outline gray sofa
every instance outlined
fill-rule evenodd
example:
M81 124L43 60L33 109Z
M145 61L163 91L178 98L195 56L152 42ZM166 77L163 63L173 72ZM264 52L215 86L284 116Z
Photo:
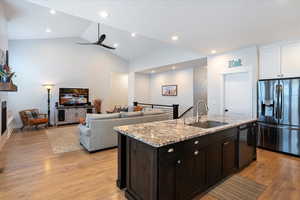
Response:
M117 133L113 129L113 127L134 124L158 121L168 120L169 116L168 114L160 111L152 111L148 112L132 112L124 113L102 114L87 114L86 121L86 125L79 125L80 133L80 143L87 151L91 152L103 149L105 149L117 146Z

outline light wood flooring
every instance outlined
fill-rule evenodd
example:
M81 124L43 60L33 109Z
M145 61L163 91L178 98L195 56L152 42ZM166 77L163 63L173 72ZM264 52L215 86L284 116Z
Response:
M108 150L91 154L81 150L62 154L55 154L53 153L44 129L38 130L15 133L11 137L0 154L0 160L5 166L4 170L0 175L0 200L7 200L73 200L125 200L124 194L115 185L117 166L117 149ZM253 163L239 174L267 186L265 192L260 196L260 200L300 200L300 159L263 150L258 150L258 158L257 162ZM201 197L196 197L195 200L213 200L208 196Z

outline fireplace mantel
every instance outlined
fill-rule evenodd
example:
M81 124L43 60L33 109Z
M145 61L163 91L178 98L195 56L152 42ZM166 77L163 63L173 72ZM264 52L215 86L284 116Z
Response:
M17 86L10 82L11 83L4 83L0 82L0 91L11 92L16 92L17 90Z

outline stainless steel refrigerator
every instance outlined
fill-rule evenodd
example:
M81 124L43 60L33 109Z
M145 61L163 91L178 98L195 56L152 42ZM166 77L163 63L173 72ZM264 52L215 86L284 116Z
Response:
M279 152L300 156L300 78L291 78L287 79L260 80L258 83L258 118L259 124L258 139L258 146L267 149Z

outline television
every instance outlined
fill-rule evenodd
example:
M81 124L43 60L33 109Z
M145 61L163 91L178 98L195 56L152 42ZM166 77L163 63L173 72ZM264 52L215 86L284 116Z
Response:
M81 105L85 105L89 103L89 89L83 88L59 88L59 103L60 105L69 106Z

